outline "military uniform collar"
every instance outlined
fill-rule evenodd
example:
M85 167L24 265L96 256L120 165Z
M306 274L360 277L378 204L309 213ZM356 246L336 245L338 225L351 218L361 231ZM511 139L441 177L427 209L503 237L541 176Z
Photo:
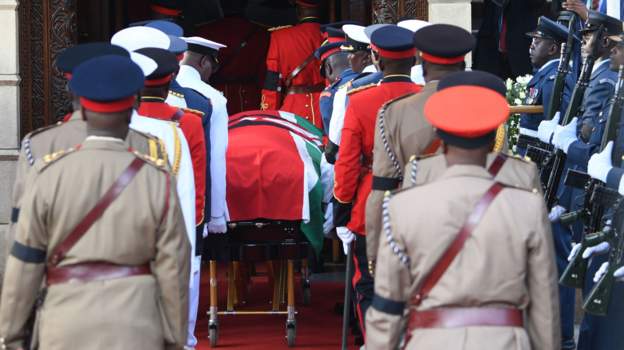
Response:
M431 91L429 90L437 91L438 83L439 85L439 80L432 80L427 82L426 82L421 91Z
M558 58L554 59L553 59L547 62L541 67L538 69L537 73L541 72L545 70L551 66L549 65L552 65L556 63L558 66L558 64L560 61L560 59Z
M412 82L411 78L409 75L405 74L394 74L383 77L380 83L405 82Z
M445 170L441 177L443 179L459 177L475 177L487 179L493 179L492 175L489 173L485 167L473 165L453 165Z
M308 17L306 17L299 20L299 24L308 23L320 23L320 19L318 17L310 16Z
M600 74L606 69L608 69L609 63L610 63L610 59L606 59L595 63L592 72L592 78Z
M112 137L92 136L87 136L82 145L80 149L100 149L126 151L128 150L128 146L126 145L124 140L117 138Z
M186 65L181 65L176 79L180 86L191 89L196 91L212 102L213 104L218 103L227 103L227 100L222 93L203 81L202 80L199 72L193 67Z

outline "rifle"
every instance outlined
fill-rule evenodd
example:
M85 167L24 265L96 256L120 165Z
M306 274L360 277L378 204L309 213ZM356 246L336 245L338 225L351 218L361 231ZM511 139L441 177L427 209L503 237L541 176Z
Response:
M576 39L574 32L575 27L578 16L576 13L568 11L562 11L558 18L558 22L568 26L568 36L566 42L561 44L560 61L557 70L557 74L554 81L551 97L545 110L546 114L545 119L550 120L554 117L555 113L560 110L563 100L563 92L565 88L566 78L570 71L570 61L572 57L574 43ZM552 153L552 146L536 139L534 140L527 140L526 150L527 149L526 155L537 164L541 174L542 182L544 189L548 179L546 175L550 174L550 162L552 158L547 156Z
M599 232L594 232L600 225L604 209L620 202L620 196L616 191L609 189L600 181L591 178L586 174L571 169L566 176L566 185L579 188L584 182L585 194L583 207L579 210L560 216L561 224L570 224L581 218L584 222L584 228L585 234L581 243L581 247L573 257L560 278L560 283L566 286L578 288L583 288L585 273L587 267L587 259L582 259L582 254L587 247L593 246L605 239L606 235L604 228ZM600 150L604 150L608 142L615 140L624 104L624 65L619 66L618 81L601 141Z
M613 275L616 270L624 265L624 235L622 217L621 206L619 201L615 213L614 218L619 221L615 229L610 229L606 234L603 241L608 241L611 247L609 255L609 265L606 272L594 286L585 300L582 308L588 313L601 316L606 316L611 297L611 293L615 279Z
M578 115L583 101L585 91L589 83L597 54L598 45L604 37L606 30L602 24L598 30L593 33L594 39L594 44L589 54L585 60L579 78L573 91L571 99L565 114L560 124L567 125L574 117ZM557 189L563 173L566 159L566 154L560 150L556 150L553 156L552 170L550 173L544 194L548 208L552 208L555 205Z
M566 75L570 73L570 68L569 63L572 56L572 49L575 39L574 31L576 20L579 17L575 13L567 11L562 11L558 19L560 21L567 21L568 29L568 34L567 41L561 44L561 55L556 77L554 81L551 98L548 105L546 119L550 120L554 117L555 113L560 110L563 100L563 93L565 86Z

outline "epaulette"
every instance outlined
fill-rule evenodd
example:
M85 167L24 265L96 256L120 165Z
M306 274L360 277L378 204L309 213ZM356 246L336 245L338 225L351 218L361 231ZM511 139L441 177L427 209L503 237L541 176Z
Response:
M402 100L417 94L418 93L409 93L405 95L404 95L391 99L385 103L384 104L381 108L385 110L386 109L391 105Z
M133 154L137 157L142 159L148 163L161 170L167 172L166 164L166 160L160 158L152 157L148 155L143 154L135 150L133 150Z
M182 93L171 90L169 90L169 94L175 96L175 97L184 98L184 94L182 94Z
M284 25L282 26L272 27L268 29L266 30L270 32L276 31L278 30L288 28L293 26L291 25Z
M185 112L190 113L198 116L203 118L203 117L205 113L201 111L195 109L187 108L180 108Z
M355 93L363 91L376 86L378 85L376 83L372 83L367 85L366 85L347 91L347 95L351 95Z
M43 156L40 161L36 162L34 166L37 171L41 172L45 169L50 165L54 163L60 159L80 149L80 145L68 148L64 150L60 150Z
M508 159L511 159L524 162L525 163L533 163L531 159L525 156L525 157L520 156L516 154L514 154L508 151L503 153L508 156Z
M34 166L36 158L32 153L31 146L31 141L32 137L40 133L58 126L64 124L60 121L57 123L43 127L37 129L32 131L23 138L22 143L22 150L30 166Z

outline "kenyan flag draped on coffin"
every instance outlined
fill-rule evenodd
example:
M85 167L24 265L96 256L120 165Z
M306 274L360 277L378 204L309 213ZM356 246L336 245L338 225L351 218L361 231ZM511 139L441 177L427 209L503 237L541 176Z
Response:
M323 239L323 216L321 205L323 190L321 182L320 163L322 155L322 132L306 120L291 113L278 111L247 111L230 116L228 125L229 135L227 155L227 201L231 221L247 221L259 219L280 220L302 220L301 229L318 254L321 250Z

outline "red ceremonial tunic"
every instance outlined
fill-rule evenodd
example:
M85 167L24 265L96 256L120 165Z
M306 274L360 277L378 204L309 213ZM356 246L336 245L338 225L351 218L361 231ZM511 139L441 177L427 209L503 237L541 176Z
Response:
M362 91L355 90L353 94L349 96L349 103L345 115L341 141L337 159L334 169L335 173L334 196L341 203L354 203L351 213L351 218L347 226L350 231L365 236L365 210L367 198L372 188L372 165L374 141L374 135L378 110L388 101L410 93L415 93L420 91L422 87L413 83L408 76L394 76L383 79L379 85Z
M152 118L169 121L178 121L181 129L187 141L193 165L194 179L195 183L196 221L197 225L203 223L204 219L205 194L206 178L206 151L203 127L201 117L194 114L166 104L162 98L148 97L143 97L140 104L138 111L140 115Z
M287 77L315 51L321 44L323 40L319 23L313 22L304 22L292 27L272 31L266 62L267 72L262 95L261 110L279 110L291 112L306 119L322 130L323 126L318 103L320 93L325 87L324 80L320 74L320 62L315 58L292 80L291 88L300 89L316 90L317 92L289 94L285 85Z

